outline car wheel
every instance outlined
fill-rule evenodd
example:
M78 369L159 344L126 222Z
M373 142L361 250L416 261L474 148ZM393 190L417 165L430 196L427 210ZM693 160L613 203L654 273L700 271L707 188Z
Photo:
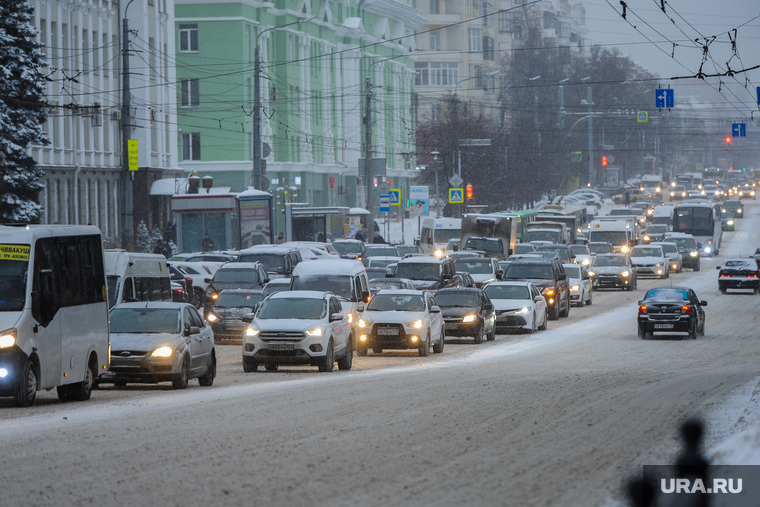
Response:
M645 332L643 327L639 326L638 327L638 337L641 339L646 339L646 332Z
M360 345L357 348L357 352L358 356L364 357L367 356L368 352L368 347Z
M347 371L351 370L352 366L353 356L353 340L352 336L349 336L348 339L345 352L343 357L338 360L338 366L339 370Z
M477 344L481 344L483 340L484 326L482 322L474 335L474 343Z
M247 356L243 356L243 368L245 373L252 372L256 372L258 368L259 363L255 361L253 357Z
M426 339L420 346L418 350L419 350L419 356L422 357L428 357L429 353L430 345L430 334L428 330L428 334Z
M68 386L70 390L70 398L75 401L86 401L90 399L93 386L97 373L97 366L94 357L91 357L87 367L83 381L72 384Z
M495 339L496 334L495 321L494 323L491 331L486 337L487 341L494 341Z
M443 353L445 344L445 332L444 328L441 328L438 342L433 346L433 352L436 353ZM481 343L482 341L482 327L481 329Z
M587 305L592 305L593 301L592 299L593 297L591 291L590 291L588 296L588 300L586 302Z
M172 381L172 385L174 390L181 389L185 389L188 387L189 377L189 360L186 355L183 359L180 373L178 373Z
M719 287L719 291L723 294L726 294L727 293L727 289L724 287Z
M559 311L555 306L552 310L550 319L553 320L559 320Z
M698 262L693 270L693 271L697 272L700 271L701 267L701 263L699 262Z
M586 301L584 298L584 292L582 291L580 296L579 298L578 307L584 307L586 303Z
M754 290L754 294L759 295L760 295L760 287L755 287Z
M22 407L34 406L36 399L36 394L38 387L38 379L34 363L27 359L21 371L20 381L14 393L14 399L17 406Z
M564 310L560 310L559 315L564 318L569 317L570 307L569 297L568 295L568 300L566 301L566 305Z
M204 292L197 288L195 290L194 288L193 296L191 302L196 309L200 309L203 305L204 297Z
M204 375L198 378L200 386L212 386L216 375L216 358L214 353L212 353L209 359L206 372Z
M327 347L326 353L319 366L319 372L330 372L333 370L335 361L334 354L334 347L332 339L331 339Z
M535 313L534 311L533 316L531 326L530 328L526 330L528 334L532 334L536 332L536 322Z
M374 353L379 354L383 352L383 348L381 347L372 347L373 354Z
M118 379L113 381L113 383L115 387L124 387L127 385L127 381L123 379Z
M700 335L698 336L704 337L705 335L705 322L703 321L701 326L700 326L698 334Z
M698 330L696 322L694 322L689 332L689 338L694 339L696 339L698 334Z
M64 385L62 386L57 386L56 388L57 394L59 401L64 402L68 402L73 400L72 394L71 385Z
M545 311L544 319L543 323L539 326L539 330L543 330L542 331L547 329L548 321L548 317Z

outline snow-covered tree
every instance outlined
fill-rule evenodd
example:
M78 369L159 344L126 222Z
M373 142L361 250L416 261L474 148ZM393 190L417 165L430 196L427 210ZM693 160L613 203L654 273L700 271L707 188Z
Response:
M158 242L159 241L163 239L163 235L160 229L158 228L154 228L154 229L151 233L151 253L156 246Z
M144 253L151 253L153 249L151 236L147 227L144 221L141 221L137 228L136 234L136 238L135 243L136 251Z
M44 55L35 39L38 30L30 24L34 10L25 0L1 0L0 5L0 219L4 222L38 223L41 215L41 207L37 201L39 193L42 189L41 180L44 175L26 149L31 145L43 145L48 143L48 139L41 126L46 121L44 80L38 70L45 66Z

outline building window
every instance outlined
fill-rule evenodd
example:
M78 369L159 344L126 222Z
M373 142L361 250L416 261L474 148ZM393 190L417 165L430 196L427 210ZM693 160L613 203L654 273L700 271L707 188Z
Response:
M500 33L512 32L512 12L504 11L498 12L498 28Z
M459 79L459 62L415 62L416 80L416 86L455 86Z
M550 12L544 12L544 24L543 29L556 29L558 24L556 17Z
M492 37L488 36L483 36L483 56L484 60L489 60L494 61L494 42Z
M201 160L201 154L200 133L182 133L182 150L183 160Z
M430 8L430 14L439 14L439 0L430 0L429 6Z
M493 26L493 14L494 12L492 3L482 2L482 6L483 26Z
M468 28L469 38L469 52L483 52L483 44L482 46L483 39L482 28Z
M480 10L481 6L481 0L472 0L472 17L479 17L481 14Z
M440 104L432 104L431 107L431 123L436 124L440 123Z
M198 52L198 24L179 24L180 52Z
M199 107L199 79L183 79L181 82L181 103L182 107Z
M431 30L430 33L430 50L439 50L440 48L440 34L439 30Z

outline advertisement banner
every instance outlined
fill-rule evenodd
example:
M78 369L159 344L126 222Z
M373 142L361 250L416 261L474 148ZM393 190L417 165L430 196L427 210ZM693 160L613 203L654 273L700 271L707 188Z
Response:
M429 216L429 186L410 186L410 216Z

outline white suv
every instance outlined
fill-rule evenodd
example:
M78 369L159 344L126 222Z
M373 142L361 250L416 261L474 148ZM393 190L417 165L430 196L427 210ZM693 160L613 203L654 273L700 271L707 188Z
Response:
M313 291L284 291L272 295L265 299L252 317L243 337L243 364L245 372L254 372L262 362L267 370L276 370L280 364L305 364L319 367L319 372L331 372L337 359L339 370L350 370L352 366L353 343L349 321L338 297L329 293Z

